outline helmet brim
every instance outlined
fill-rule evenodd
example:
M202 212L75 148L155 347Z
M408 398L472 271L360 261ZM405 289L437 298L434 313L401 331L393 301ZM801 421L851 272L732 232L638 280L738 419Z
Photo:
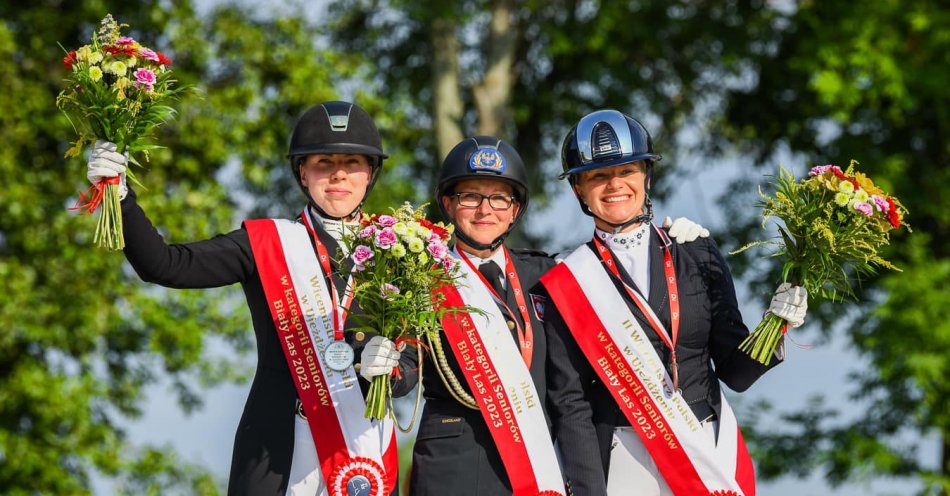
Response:
M580 173L598 169L622 165L643 160L654 162L660 161L663 156L656 154L638 154L640 155L623 156L612 159L599 161L576 167L564 172L558 176L558 179L564 179Z
M388 155L384 154L381 149L371 146L359 144L347 143L334 143L330 144L324 144L297 148L290 151L288 155L289 158L297 157L305 155L324 154L353 154L366 155L378 157L382 160L388 158Z

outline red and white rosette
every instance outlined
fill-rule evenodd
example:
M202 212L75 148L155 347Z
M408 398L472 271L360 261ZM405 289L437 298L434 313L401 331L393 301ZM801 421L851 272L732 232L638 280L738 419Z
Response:
M382 466L370 458L362 457L355 457L338 464L331 474L328 485L330 496L346 496L350 495L371 496L385 496L386 475ZM351 492L350 485L357 485Z

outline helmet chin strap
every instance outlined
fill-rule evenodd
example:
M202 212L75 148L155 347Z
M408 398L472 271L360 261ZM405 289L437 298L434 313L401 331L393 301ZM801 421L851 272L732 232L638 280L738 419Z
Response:
M455 234L456 238L471 247L477 250L487 250L494 252L504 241L507 236L514 227L513 223L508 229L489 244L478 242L474 240L463 232L461 229L456 229Z
M617 234L621 232L625 229L633 225L646 222L652 222L653 214L652 202L648 194L645 199L643 213L634 217L627 221L619 224L612 223L601 220L613 228L613 234Z
M326 219L343 222L353 218L357 214L359 213L362 207L365 200L360 202L354 210L348 214L344 216L334 216L329 214L318 205L311 199L309 203L310 205L319 216Z

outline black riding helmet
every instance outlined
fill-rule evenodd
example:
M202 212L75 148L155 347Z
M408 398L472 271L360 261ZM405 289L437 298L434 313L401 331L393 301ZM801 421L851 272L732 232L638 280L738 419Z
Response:
M572 185L576 182L576 175L582 172L625 164L641 160L646 161L647 173L645 188L644 212L621 224L609 224L618 232L631 225L652 220L652 202L649 195L649 191L652 184L653 163L662 159L661 155L654 153L652 139L649 133L639 121L615 110L599 110L586 115L569 131L563 143L561 153L563 172L559 175L559 179L568 178ZM591 210L577 197L584 213L593 217Z
M368 196L380 174L383 160L389 157L383 152L379 132L372 118L356 104L340 101L331 101L316 105L304 112L298 121L291 136L288 155L293 175L311 204L322 217L339 220L343 219L328 215L310 196L309 192L301 183L299 168L307 156L315 154L360 154L368 157L371 168L371 177L364 196L354 211L344 217L349 217L359 211Z
M436 198L443 216L447 219L454 222L442 203L442 197L452 194L457 183L469 179L492 179L506 182L512 186L515 198L520 204L519 212L507 230L489 244L476 242L457 228L455 234L458 239L478 250L493 250L501 244L526 211L529 201L529 194L524 163L517 151L510 144L492 136L476 136L464 140L456 145L443 160L440 176L436 190Z

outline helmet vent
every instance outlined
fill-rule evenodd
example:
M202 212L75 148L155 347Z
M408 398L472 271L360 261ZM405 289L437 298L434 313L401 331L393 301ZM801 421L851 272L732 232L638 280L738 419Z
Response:
M594 126L592 131L591 150L593 159L597 160L619 156L622 152L617 134L609 124L605 122L600 122Z
M349 115L329 115L329 121L332 131L344 132L347 130L349 118Z

